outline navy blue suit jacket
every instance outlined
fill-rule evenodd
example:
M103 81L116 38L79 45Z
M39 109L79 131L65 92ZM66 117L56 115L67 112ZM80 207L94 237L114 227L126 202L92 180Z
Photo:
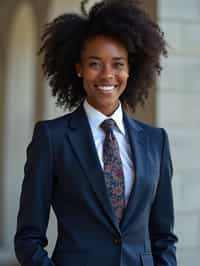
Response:
M174 216L171 181L172 175L172 168L167 135L163 129L155 128L129 118L124 112L124 121L132 151L132 156L135 167L135 182L120 227L117 223L108 197L104 180L104 175L98 157L87 118L82 107L74 112L54 120L39 122L35 128L33 138L27 150L27 161L25 165L25 175L23 183L18 217L17 230L15 237L15 249L17 258L22 266L153 266L176 266L175 247L176 237L173 232ZM47 244L46 231L48 225L49 213L51 205L57 218L58 237L51 259L45 250Z

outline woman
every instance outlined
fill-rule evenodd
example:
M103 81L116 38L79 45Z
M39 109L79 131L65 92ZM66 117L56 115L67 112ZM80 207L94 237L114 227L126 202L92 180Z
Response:
M144 104L150 88L161 68L159 59L161 55L166 55L166 44L159 28L141 9L137 1L103 1L93 6L88 14L81 15L73 14L63 14L47 25L44 33L40 52L44 54L43 69L49 79L53 94L57 99L57 104L74 112L50 121L37 122L32 141L28 148L19 212L15 244L16 255L22 266L66 266L70 265L105 266L154 266L176 266L175 244L177 239L173 231L174 215L171 180L172 176L172 168L167 135L164 129L156 128L129 118L124 110L126 106L134 110L138 103ZM51 205L58 221L58 237L51 259L45 250L47 243L46 233Z

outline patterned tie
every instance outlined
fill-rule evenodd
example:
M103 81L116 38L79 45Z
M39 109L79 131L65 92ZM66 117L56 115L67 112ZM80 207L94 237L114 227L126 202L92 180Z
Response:
M122 164L120 156L118 143L114 135L112 130L115 125L116 125L114 121L111 119L106 119L101 125L101 126L105 133L105 137L103 145L103 152L104 170L104 174L106 186L109 194L112 205L113 208L118 221L119 224L120 222L122 217L125 204L124 187L124 178Z

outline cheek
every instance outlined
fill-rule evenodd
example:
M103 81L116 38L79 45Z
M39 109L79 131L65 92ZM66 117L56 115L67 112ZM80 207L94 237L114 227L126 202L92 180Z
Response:
M83 87L86 92L87 96L89 93L90 95L93 89L93 83L94 85L93 80L89 79L91 78L84 77L83 80Z
M127 83L129 75L128 72L124 71L125 72L121 73L120 77L121 83L123 83L125 86Z
M88 71L84 73L83 74L83 85L86 90L90 88L94 85L96 78L97 80L98 74L98 73L94 71Z
M124 79L128 79L129 75L129 74L128 70L125 70L121 72L120 76Z

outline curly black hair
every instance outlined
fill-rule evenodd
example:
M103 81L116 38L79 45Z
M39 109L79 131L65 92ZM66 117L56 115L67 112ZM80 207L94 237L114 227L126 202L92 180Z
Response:
M145 100L148 96L150 87L155 80L156 76L160 74L162 68L160 62L160 55L167 56L166 43L162 32L159 27L145 12L142 8L140 2L136 0L128 0L124 1L118 0L102 1L94 5L87 14L85 5L88 1L84 0L81 4L82 14L68 13L59 16L46 25L42 38L42 44L39 53L43 53L43 60L42 67L52 89L52 95L57 98L57 104L65 109L71 110L79 106L86 96L82 81L76 74L75 64L79 62L82 48L87 41L99 35L115 38L125 46L128 52L129 68L129 77L126 88L120 99L123 105L127 105L134 111L137 104L144 105Z

